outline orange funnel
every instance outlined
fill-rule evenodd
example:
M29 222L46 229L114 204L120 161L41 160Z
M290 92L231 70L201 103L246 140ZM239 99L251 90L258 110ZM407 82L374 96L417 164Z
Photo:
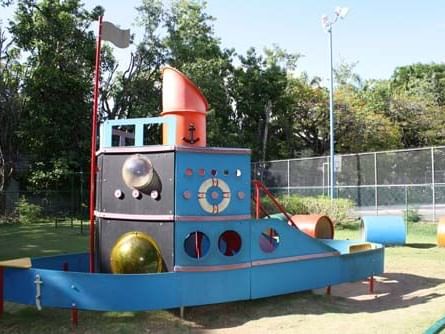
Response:
M194 146L206 146L206 113L208 109L208 102L198 87L186 76L175 68L169 67L165 67L162 71L163 76L162 91L162 111L161 115L164 117L172 117L176 119L176 130L174 143L177 145ZM169 136L168 125L164 122L163 129L163 144L170 142L168 136Z

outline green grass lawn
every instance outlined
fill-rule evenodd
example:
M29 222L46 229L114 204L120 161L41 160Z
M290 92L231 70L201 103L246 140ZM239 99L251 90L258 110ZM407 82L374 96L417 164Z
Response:
M10 259L22 257L31 257L46 256L56 254L88 251L88 223L84 222L83 230L83 234L80 233L80 222L76 221L72 229L69 221L58 224L58 228L56 228L53 220L45 220L38 223L28 224L0 224L0 260Z
M218 305L195 307L186 309L186 320L181 320L178 316L178 310L147 312L128 312L124 313L81 311L79 327L74 331L78 333L181 333L199 330L233 328L256 320L291 315L304 322L307 316L332 317L321 321L328 321L334 317L358 313L339 298L330 298L306 292L251 301L243 301ZM28 225L14 224L0 224L0 260L28 256L33 257L72 252L88 251L88 225L84 226L84 235L81 235L78 223L72 229L69 223L56 229L53 221L45 221ZM38 312L35 307L7 303L5 314L0 320L0 333L72 333L69 310L45 309ZM417 223L408 225L408 247L392 247L385 250L386 257L385 262L395 266L408 262L419 263L434 261L443 256L442 249L435 247L436 237L436 225L430 224ZM360 239L359 223L353 223L336 227L336 239ZM423 328L436 319L438 315L433 313L420 328ZM412 326L409 322L406 326Z

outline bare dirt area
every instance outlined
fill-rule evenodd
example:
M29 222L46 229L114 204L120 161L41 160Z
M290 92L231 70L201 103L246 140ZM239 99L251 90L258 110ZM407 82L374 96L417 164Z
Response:
M325 289L260 300L186 309L186 321L193 332L210 333L387 333L422 333L437 320L445 315L445 250L423 244L404 247L386 249L385 274L376 278L374 293L369 293L368 281L343 284L331 287L331 296L326 295Z

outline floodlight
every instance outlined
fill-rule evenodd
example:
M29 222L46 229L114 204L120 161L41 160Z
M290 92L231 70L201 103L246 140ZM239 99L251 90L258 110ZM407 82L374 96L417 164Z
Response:
M321 18L321 22L322 26L324 29L328 29L329 25L329 19L327 15L323 15Z
M336 7L335 12L335 14L339 17L343 19L348 13L349 12L349 8L347 7Z

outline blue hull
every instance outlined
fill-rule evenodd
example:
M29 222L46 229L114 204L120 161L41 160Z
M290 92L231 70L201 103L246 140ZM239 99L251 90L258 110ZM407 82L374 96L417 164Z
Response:
M319 246L322 251L308 253L281 255L267 258L258 256L250 261L230 266L209 266L193 271L181 271L151 274L123 275L118 274L88 273L88 254L75 254L32 259L33 268L29 269L4 269L4 288L5 300L18 303L32 305L36 303L36 274L42 280L40 302L42 307L70 308L75 307L79 309L103 311L138 311L164 309L260 298L324 287L340 283L360 280L383 272L384 249L379 245L371 244L372 248L350 253L350 246L358 243L351 241L323 241L299 235L310 245ZM61 270L66 262L70 271Z

